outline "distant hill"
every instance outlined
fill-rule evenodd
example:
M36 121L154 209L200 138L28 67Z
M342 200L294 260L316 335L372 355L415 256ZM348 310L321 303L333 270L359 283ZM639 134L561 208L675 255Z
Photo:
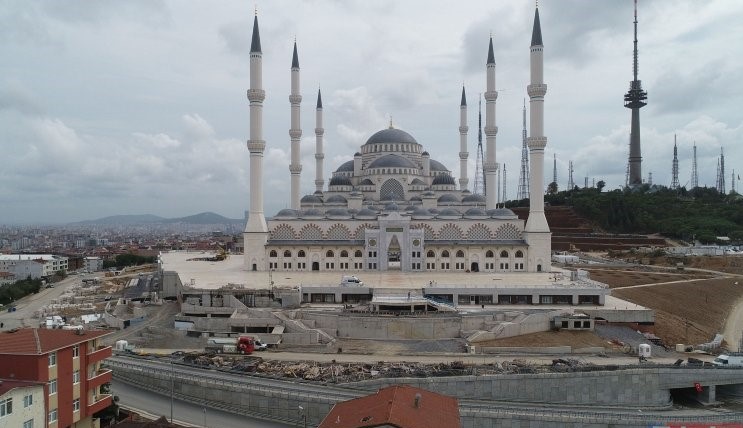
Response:
M124 225L147 224L173 224L177 223L188 224L241 224L245 221L241 219L231 219L212 212L205 212L189 216L177 218L166 218L150 214L136 215L115 215L93 220L87 220L73 223L73 224L88 225L98 224L99 225Z

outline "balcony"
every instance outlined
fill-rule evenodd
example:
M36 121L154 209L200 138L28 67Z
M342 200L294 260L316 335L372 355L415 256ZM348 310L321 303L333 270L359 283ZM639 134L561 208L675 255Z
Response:
M87 381L87 388L91 389L96 388L103 384L111 382L112 378L112 371L108 369L101 369L89 374Z
M88 363L92 363L96 362L101 361L111 356L112 356L112 346L97 346L96 348L87 354Z
M112 404L112 396L109 394L100 394L93 397L92 401L87 405L86 410L86 415L91 415L104 409Z

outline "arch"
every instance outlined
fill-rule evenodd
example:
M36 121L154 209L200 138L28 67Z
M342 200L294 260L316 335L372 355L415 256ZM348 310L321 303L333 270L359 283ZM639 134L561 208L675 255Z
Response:
M458 250L456 253L456 257L461 258L465 257L464 252L462 250Z
M515 257L518 258L523 258L524 256L524 255L523 251L519 250L518 249L515 253Z
M426 257L431 258L435 258L435 254L433 250L428 250L426 254Z
M363 257L362 252L361 250L356 250L354 253L354 257Z
M328 250L326 253L326 257L334 257L334 252L332 250Z
M288 258L292 257L292 254L290 250L285 250L283 254L283 257Z
M269 257L274 258L278 257L277 256L277 251L275 250L271 250L269 254Z
M291 240L295 239L296 234L293 228L286 224L281 224L274 228L271 234L271 239L276 240Z
M508 251L504 250L503 249L500 253L499 257L504 258L508 258L509 256L509 255Z
M385 200L389 199L393 197L394 194L394 200L404 200L405 196L404 189L401 183L395 179L388 179L381 185L380 190L380 200Z
M543 265L539 264L537 266L537 272L541 272L542 270L542 266Z
M340 254L340 257L345 258L349 257L348 256L348 251L344 250L342 250Z
M493 258L494 256L494 252L492 250L488 250L485 255L486 258Z
M300 239L305 240L323 240L323 235L322 231L317 225L313 224L308 224L301 229L300 235Z
M299 250L297 256L298 257L302 258L306 257L306 254L304 250Z
M332 240L350 240L350 232L346 226L340 224L336 224L331 227L327 232L327 239Z
M487 240L491 238L491 232L488 227L481 223L473 224L469 229L467 233L467 238L471 240Z
M508 223L503 225L496 230L495 235L495 240L522 240L522 233L517 227L512 224Z
M452 223L450 223L445 225L440 229L439 234L439 239L446 240L462 240L462 232L460 228Z
M430 225L422 223L418 223L420 224L411 225L411 228L416 229L422 229L424 233L424 240L433 240L435 236L435 234L434 230Z
M441 254L441 255L442 258L446 258L450 257L450 254L448 250L443 250Z
M365 230L374 228L372 224L368 223L365 223L356 228L356 230L354 233L354 238L358 240L364 238Z

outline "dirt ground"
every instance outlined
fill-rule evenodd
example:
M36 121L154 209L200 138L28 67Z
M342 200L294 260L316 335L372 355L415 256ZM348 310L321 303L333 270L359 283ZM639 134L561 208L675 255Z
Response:
M685 272L681 273L669 272L649 272L634 270L630 270L626 268L580 268L590 272L590 278L607 284L613 289L637 285L689 280L714 277L714 275L705 273L695 272Z
M571 331L563 330L558 332L552 331L535 333L519 336L500 339L484 342L478 342L476 346L483 347L529 347L538 346L542 347L563 346L570 346L574 348L595 347L615 348L617 346L591 332L585 331Z

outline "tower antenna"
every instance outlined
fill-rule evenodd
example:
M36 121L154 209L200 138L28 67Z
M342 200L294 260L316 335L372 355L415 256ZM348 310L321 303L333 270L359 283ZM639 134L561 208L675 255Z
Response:
M646 105L647 96L647 92L642 89L641 82L638 78L638 48L637 29L638 25L637 14L637 0L634 0L634 20L633 79L630 83L630 87L624 98L624 106L631 110L631 122L629 164L629 186L634 186L642 184L641 169L642 162L640 130L640 121L639 110Z
M524 100L523 115L522 144L522 151L520 175L517 196L517 200L529 199L529 161L527 141L526 116L525 98Z
M676 140L676 134L674 134L674 148L673 152L672 173L672 180L670 188L673 190L679 190L678 167L677 145Z
M474 194L485 195L484 167L483 163L484 159L482 141L482 111L481 106L482 94L478 94L478 101L479 108L478 115L478 143L476 153L476 162L475 181L473 191Z
M691 188L693 189L698 187L698 181L697 158L697 150L695 142L694 141L693 152L692 174L691 181Z
M507 199L507 194L506 189L507 189L506 185L507 181L506 176L506 165L507 164L503 163L502 182L502 192L501 196L502 200L501 201L504 205Z

